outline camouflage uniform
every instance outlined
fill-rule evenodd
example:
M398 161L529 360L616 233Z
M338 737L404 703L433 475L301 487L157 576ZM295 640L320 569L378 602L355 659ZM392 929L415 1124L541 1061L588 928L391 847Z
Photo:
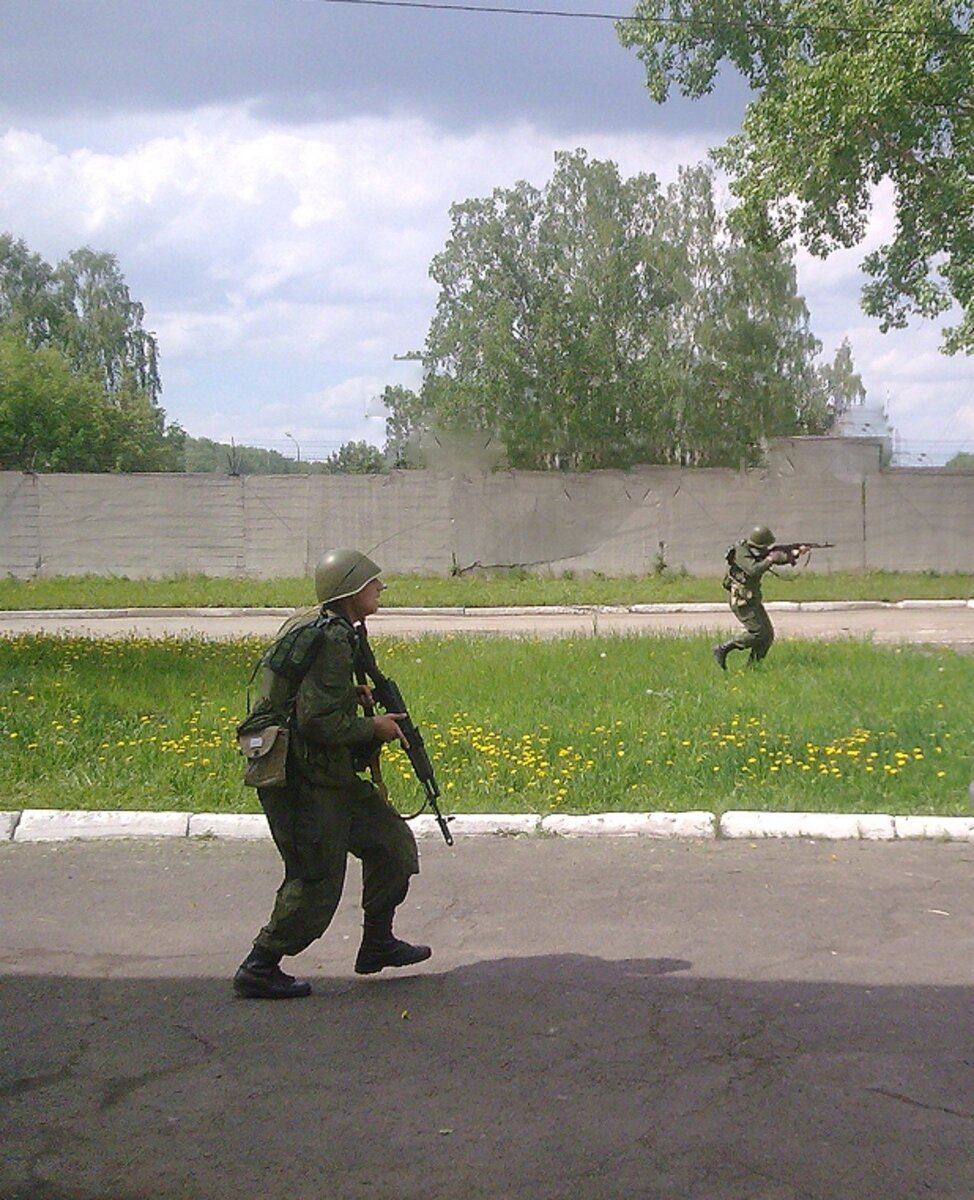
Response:
M310 995L311 985L280 970L281 957L296 954L320 936L330 924L341 896L349 852L361 860L363 875L363 934L354 965L356 975L419 964L432 956L430 946L407 943L393 933L394 916L418 870L417 846L410 830L376 785L361 774L375 760L383 742L407 740L397 721L404 713L358 715L363 699L358 690L367 675L365 618L377 611L383 586L380 567L360 551L338 548L323 552L315 569L315 590L321 607L303 610L287 621L265 654L260 700L236 732L247 749L268 739L266 772L247 774L257 779L259 797L285 868L271 916L233 977L234 994L247 999L289 999ZM277 743L288 750L284 766L271 756ZM289 731L288 743L281 739L281 729Z
M768 652L774 640L774 628L763 604L761 587L763 575L775 564L770 555L757 559L747 541L741 541L732 548L725 584L728 588L730 607L738 621L744 626L745 632L727 643L729 649L750 650L749 662L759 662Z
M748 665L752 665L762 660L767 654L774 640L774 629L762 600L762 582L764 574L773 567L779 565L794 565L798 552L773 548L774 536L765 526L757 526L748 539L743 539L728 550L726 558L728 566L723 583L728 592L731 610L744 628L744 633L713 648L713 654L719 666L724 670L727 655L733 650L749 650Z
M258 794L286 872L270 918L255 940L255 948L275 957L296 955L322 934L331 922L343 891L348 852L361 860L363 880L362 906L366 916L394 908L405 896L409 880L419 869L415 838L406 823L362 773L378 744L373 740L373 719L359 715L355 678L358 643L356 632L344 618L335 615L327 624L317 656L297 690L286 788L259 788ZM265 668L260 698L268 702L283 681ZM303 613L289 623L309 618Z

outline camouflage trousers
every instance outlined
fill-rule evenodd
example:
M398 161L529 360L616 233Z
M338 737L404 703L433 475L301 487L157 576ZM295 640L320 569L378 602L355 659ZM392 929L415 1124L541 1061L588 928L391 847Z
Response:
M358 778L350 789L322 788L297 778L285 788L257 790L273 838L284 864L284 879L278 891L271 916L254 941L257 948L275 956L295 955L321 936L330 924L342 895L349 852L362 862L362 909L371 916L393 908L404 899L411 876L419 871L417 844L407 824L366 779Z
M744 627L745 632L726 643L732 649L750 650L749 662L757 662L764 658L770 649L775 636L771 621L763 604L746 604L738 607L732 606L732 611L737 619Z

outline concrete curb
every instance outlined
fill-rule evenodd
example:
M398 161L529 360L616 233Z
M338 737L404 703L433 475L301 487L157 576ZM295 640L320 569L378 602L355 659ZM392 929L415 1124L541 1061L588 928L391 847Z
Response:
M426 615L462 617L483 616L595 615L611 613L660 614L727 612L727 602L676 602L636 603L629 605L570 605L487 607L427 607L386 605L376 619L379 624L383 615L421 616ZM295 610L287 608L240 607L236 608L147 608L0 610L0 622L24 619L136 619L142 617L228 617L278 616L283 620ZM767 601L764 606L771 611L814 612L837 612L857 610L885 610L974 608L974 598L967 599L878 601Z
M449 819L450 832L457 838L501 835L506 836L529 835L537 833L540 820L539 816L534 814L459 814ZM411 822L417 836L441 836L434 817L424 814Z
M894 822L896 839L940 839L962 841L974 841L974 818L943 818L924 816L896 816Z
M190 814L183 812L156 812L36 810L27 809L22 812L13 832L13 841L56 841L77 839L187 837Z
M692 812L674 813L662 812L640 813L616 813L594 814L585 816L554 814L541 817L538 832L565 837L599 836L667 838L714 838L716 834L716 823L714 815L708 812Z
M256 840L270 837L266 819L262 813L216 813L190 814L187 835L191 838L210 838Z
M561 814L460 814L450 819L450 828L457 839L494 836L615 837L684 840L801 838L817 840L929 840L974 842L974 817L891 816L884 814L846 814L731 811L719 817L707 811L680 812L603 813L584 816ZM0 841L23 843L100 839L210 838L232 840L271 840L262 814L98 811L30 810L0 812ZM441 835L432 815L422 814L410 823L418 839L439 839Z
M728 838L754 839L792 837L802 837L826 840L892 840L895 836L894 819L889 815L859 814L793 813L731 811L723 814L720 823L721 836Z

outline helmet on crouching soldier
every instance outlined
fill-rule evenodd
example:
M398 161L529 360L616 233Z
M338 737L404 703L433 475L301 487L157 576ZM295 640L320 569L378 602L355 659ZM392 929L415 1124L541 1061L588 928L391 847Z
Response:
M315 586L317 598L322 605L331 606L341 600L357 594L361 589L381 574L381 567L361 552L349 549L329 549L322 554L315 569Z
M768 527L764 525L758 525L752 529L746 540L748 545L755 548L766 549L775 543L775 539L774 535Z

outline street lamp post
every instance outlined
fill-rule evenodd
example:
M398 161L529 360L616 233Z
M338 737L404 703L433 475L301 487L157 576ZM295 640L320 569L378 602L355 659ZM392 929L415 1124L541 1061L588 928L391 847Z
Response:
M299 464L301 461L301 455L300 446L297 440L289 433L285 431L284 436L293 442L296 448L296 460Z

